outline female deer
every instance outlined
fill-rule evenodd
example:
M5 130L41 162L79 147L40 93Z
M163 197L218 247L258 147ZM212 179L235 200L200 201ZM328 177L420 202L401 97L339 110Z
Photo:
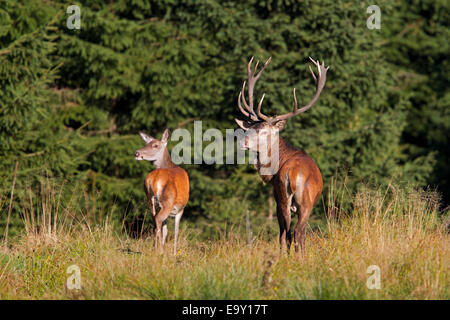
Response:
M174 254L177 254L177 241L180 221L189 198L189 179L185 170L177 166L173 163L166 147L169 139L169 131L167 128L164 132L161 140L156 139L140 131L140 135L147 145L140 149L136 150L134 155L136 160L144 160L151 161L156 168L145 177L144 188L155 225L156 231L155 238L155 246L159 243L162 250L166 241L168 232L166 222L167 218L170 216L175 218L174 246Z

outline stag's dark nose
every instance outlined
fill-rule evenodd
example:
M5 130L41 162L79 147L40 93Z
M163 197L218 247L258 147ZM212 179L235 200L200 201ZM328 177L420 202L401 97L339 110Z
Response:
M134 155L135 157L139 157L139 155L140 155L138 151L136 151Z

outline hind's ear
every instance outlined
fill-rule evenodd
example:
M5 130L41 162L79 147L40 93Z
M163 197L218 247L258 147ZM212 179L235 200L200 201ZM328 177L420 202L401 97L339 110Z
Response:
M164 145L167 145L170 135L170 132L168 128L167 127L163 133L161 141Z
M145 142L147 144L153 140L154 140L154 138L150 136L143 132L139 132L139 133L141 137Z

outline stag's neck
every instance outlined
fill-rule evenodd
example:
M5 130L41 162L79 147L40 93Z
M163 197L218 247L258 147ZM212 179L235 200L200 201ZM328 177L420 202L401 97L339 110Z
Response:
M167 149L168 148L165 148L161 157L160 157L153 162L153 166L154 165L156 169L171 168L176 167L176 166L172 161L169 153Z
M273 177L277 175L279 171L288 159L289 160L292 156L299 154L305 154L305 152L293 146L286 141L280 136L278 139L279 146L277 163L273 164L273 169L272 174L267 174L264 169L271 166L272 164L269 159L261 159L263 153L258 153L257 162L255 166L262 180L266 183L272 181ZM273 150L269 150L268 155L271 156Z

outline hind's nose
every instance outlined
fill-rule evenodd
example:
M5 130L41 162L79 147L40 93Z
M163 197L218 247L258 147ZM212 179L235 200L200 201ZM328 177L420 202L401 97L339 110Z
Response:
M137 150L134 155L135 157L139 157L140 154Z

